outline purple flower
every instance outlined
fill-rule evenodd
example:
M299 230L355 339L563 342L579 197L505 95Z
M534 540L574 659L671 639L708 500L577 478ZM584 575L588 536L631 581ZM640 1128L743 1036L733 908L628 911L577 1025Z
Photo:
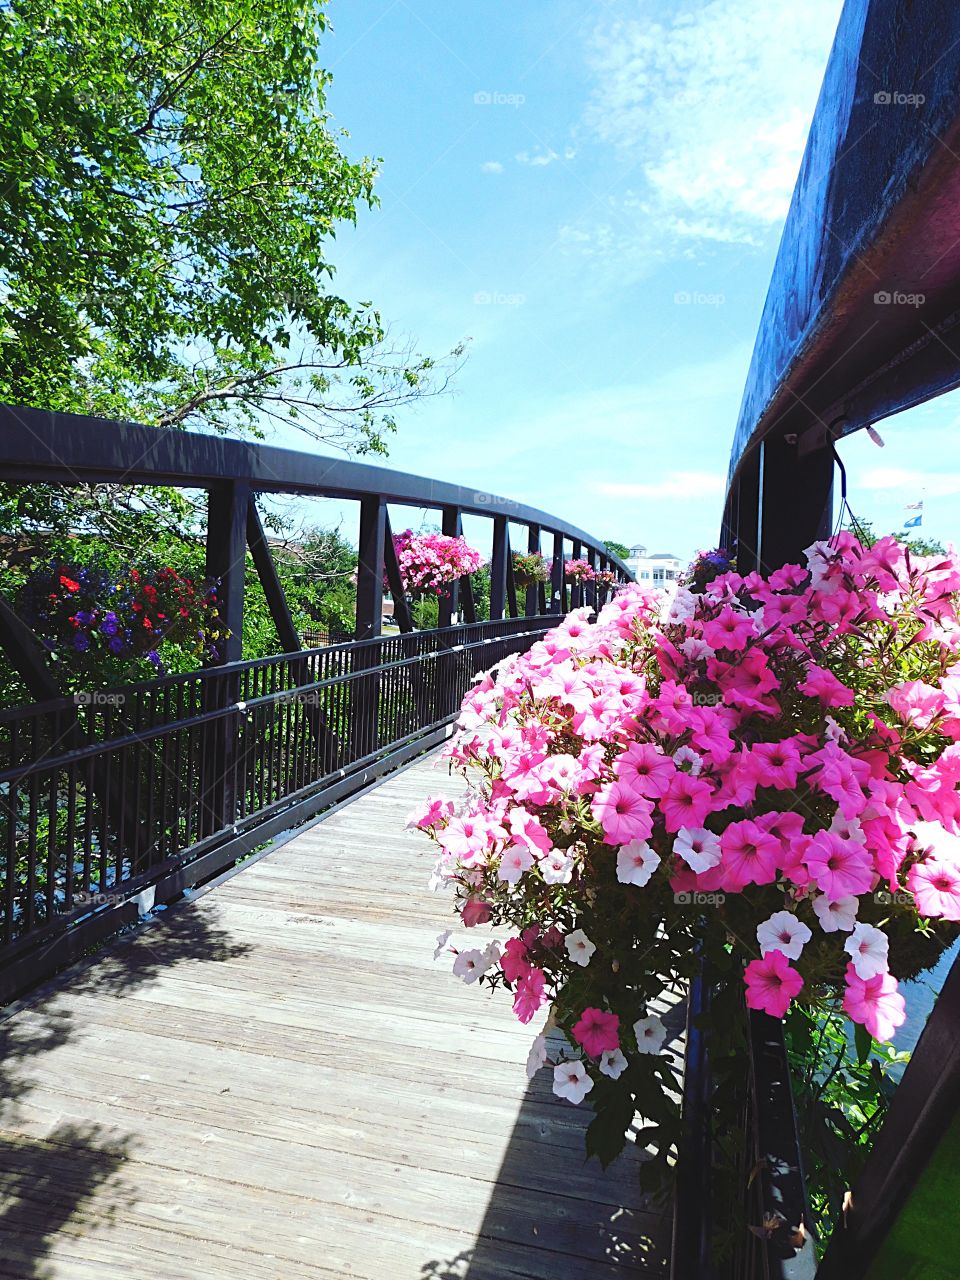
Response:
M108 611L100 625L101 632L109 636L116 636L118 629L118 621L115 613Z
M119 654L123 652L124 644L122 639L120 636L114 635L109 641L108 648L115 654Z
M160 659L155 649L147 652L147 658L154 666L159 667L160 665Z
M79 632L74 636L73 643L73 647L77 650L81 652L85 651L89 649L89 640L87 636L80 632Z

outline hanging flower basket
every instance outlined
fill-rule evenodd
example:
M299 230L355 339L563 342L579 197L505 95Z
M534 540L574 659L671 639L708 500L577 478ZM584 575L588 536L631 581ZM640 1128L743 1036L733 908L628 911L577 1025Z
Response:
M438 844L435 885L453 888L462 929L488 921L500 936L483 948L461 933L438 947L464 981L504 990L523 1024L551 1008L564 1047L549 1049L542 1033L531 1044L528 1072L549 1067L557 1096L596 1107L587 1147L607 1161L618 1151L637 1111L654 1127L643 1135L665 1171L679 1131L676 1072L655 1003L694 974L697 951L718 978L714 1033L729 1042L741 1002L780 1019L794 1006L844 1013L868 1040L889 1041L905 1018L900 981L931 965L957 936L960 917L960 563L948 556L920 559L888 537L869 549L845 534L809 548L805 565L788 565L766 578L723 571L697 593L682 585L669 605L634 584L620 591L591 625L588 609L576 610L547 638L483 678L464 702L448 757L473 783L461 805L431 799L412 821Z
M114 572L100 565L53 562L31 574L18 595L18 609L46 648L76 670L90 668L105 657L122 660L146 658L162 675L164 668L159 649L173 644L193 654L198 661L217 661L220 643L230 634L220 620L216 583L198 583L169 566L157 570L128 567Z
M477 571L483 564L482 556L470 546L463 537L452 537L437 533L415 534L409 529L393 536L393 540L398 560L404 593L414 598L428 595L441 596L448 594L450 586L461 577Z
M582 584L593 580L596 575L594 570L586 559L572 559L565 562L564 571L565 578L568 583Z
M549 582L549 570L543 555L538 552L528 553L513 552L512 561L514 578L517 588L521 590L525 590Z

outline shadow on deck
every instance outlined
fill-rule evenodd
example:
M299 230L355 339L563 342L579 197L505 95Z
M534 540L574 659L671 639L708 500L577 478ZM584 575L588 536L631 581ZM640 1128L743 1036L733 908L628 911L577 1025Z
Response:
M351 1276L371 1280L592 1280L617 1274L666 1275L670 1219L642 1201L636 1174L641 1155L633 1146L605 1173L583 1159L583 1130L591 1115L552 1096L546 1070L528 1085L522 1069L532 1032L516 1023L505 1000L463 987L431 962L432 941L450 908L424 889L432 856L426 843L402 832L404 814L428 791L457 795L459 784L427 761L408 770L193 903L172 910L21 1003L0 1026L0 1278L23 1280L128 1280L131 1274L166 1280L305 1280Z

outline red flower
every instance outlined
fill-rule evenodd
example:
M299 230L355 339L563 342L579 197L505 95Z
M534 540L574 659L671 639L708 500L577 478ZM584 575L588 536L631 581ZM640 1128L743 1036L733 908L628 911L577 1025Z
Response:
M130 573L131 579L135 581L139 581L140 575L139 571L131 568Z
M147 629L152 629L152 623L149 617L145 616L143 620L143 627Z
M185 607L181 607L179 610L179 615L182 617L187 617L189 614L189 610Z
M132 610L138 613L143 611L143 607L142 603L138 601L134 601L131 606Z
M71 592L75 592L79 591L79 583L70 578L65 575L61 574L59 580L61 585Z

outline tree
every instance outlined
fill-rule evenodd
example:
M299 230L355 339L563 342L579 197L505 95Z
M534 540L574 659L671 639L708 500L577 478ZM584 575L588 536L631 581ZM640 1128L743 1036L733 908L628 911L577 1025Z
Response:
M606 547L609 552L624 561L628 558L630 553L629 549L626 545L616 541L609 540L605 540Z
M925 538L921 536L906 537L902 531L888 535L894 537L914 554L920 556L945 555L945 548L939 541ZM855 534L865 546L871 546L879 540L880 535L875 534L871 522L857 519L849 519L844 525L845 530Z
M326 0L150 0L23 0L3 8L0 44L0 401L167 425L257 430L270 419L293 422L316 438L382 452L399 403L443 389L449 370L390 338L371 303L352 304L336 294L328 248L339 223L355 221L357 204L374 205L375 163L346 159L324 105L330 77L318 63Z

